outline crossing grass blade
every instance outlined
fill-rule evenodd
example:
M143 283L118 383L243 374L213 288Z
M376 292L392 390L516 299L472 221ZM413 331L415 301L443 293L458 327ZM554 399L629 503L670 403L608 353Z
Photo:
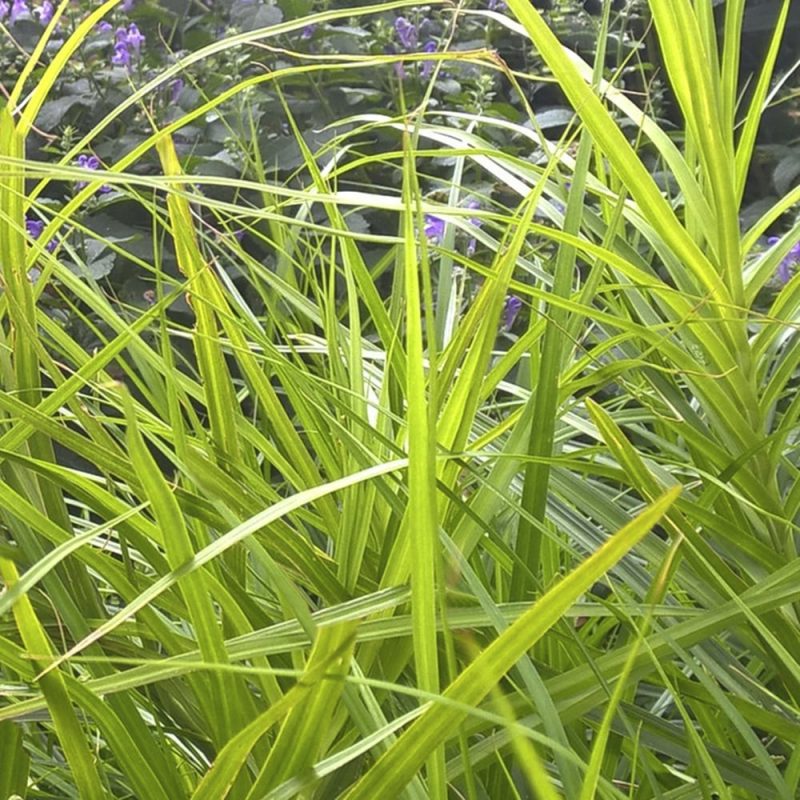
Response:
M80 794L88 800L103 800L108 794L79 720L73 708L62 674L56 669L40 677L39 681L60 745ZM14 607L14 618L24 645L34 663L43 664L51 657L52 646L27 595L23 595ZM0 574L6 587L13 588L18 578L17 566L6 558L0 558Z
M192 285L192 305L196 318L194 341L200 375L204 389L212 438L222 463L236 463L241 457L233 410L238 405L219 339L219 331L213 299L220 295L216 277L199 248L189 201L180 194L182 187L178 184L168 196L167 201L178 264ZM171 138L163 137L157 144L164 174L169 176L182 175L182 170Z
M355 641L353 624L320 629L308 662L308 671L313 672L319 663L329 662L323 677L288 713L249 794L249 800L256 800L288 778L299 776L311 768L324 753L337 731L330 723L332 719L343 718L336 712L344 685L342 678L348 673ZM320 737L320 729L329 726L328 736Z
M556 623L577 598L651 530L678 497L680 489L676 488L668 492L647 508L634 520L609 539L604 545L537 601L472 662L444 692L444 696L468 705L476 705L534 643ZM436 707L423 714L398 741L355 785L346 795L347 800L359 800L374 797L377 791L392 793L400 792L427 757L432 747L441 746L453 733L464 714L451 708Z
M687 234L654 182L652 177L620 130L610 117L599 99L574 66L560 43L546 25L539 12L523 0L510 0L509 7L527 31L559 81L562 89L579 112L582 120L600 148L613 165L646 218L664 243L678 256L693 273L699 283L721 302L729 304L730 296L712 264Z
M192 800L221 800L226 797L257 742L274 725L283 720L280 731L267 759L261 766L258 778L248 795L261 798L271 788L287 778L300 775L317 760L321 743L318 734L320 726L324 726L333 710L343 686L340 678L347 673L354 644L354 627L352 622L320 628L303 675L281 699L239 732L220 752L216 760L192 796Z
M196 553L196 547L179 505L151 454L146 447L138 426L132 402L124 397L127 425L127 442L132 464L141 478L144 494L148 498L156 524L165 532L164 545L168 562L173 569L192 561ZM212 673L207 692L197 686L199 695L208 697L207 718L212 737L218 743L224 743L247 722L254 706L245 686L239 681L231 680L228 676ZM186 577L181 588L202 655L211 663L226 663L227 655L219 621L215 612L209 585L202 571Z
M0 595L0 747L15 763L0 765L0 790L78 797L216 798L522 796L526 778L540 795L620 797L625 782L644 796L794 796L800 777L797 754L800 647L794 608L800 599L793 523L800 505L794 442L800 402L793 394L800 354L792 333L800 303L797 277L762 305L772 274L798 238L796 225L764 251L758 239L782 225L800 195L791 189L741 235L737 218L790 4L783 2L753 85L740 85L743 0L726 1L718 41L712 0L650 0L666 72L686 129L667 128L620 74L601 73L562 46L530 2L509 0L510 13L435 4L445 27L476 14L502 37L528 35L576 111L582 144L547 142L526 95L528 79L482 49L426 54L296 54L284 49L273 70L236 78L212 96L198 79L196 104L130 147L102 175L176 249L182 276L169 275L162 251L145 258L126 243L96 238L157 286L152 307L122 307L96 282L78 276L61 259L81 221L101 178L69 165L138 108L147 113L166 82L234 48L271 48L305 23L295 19L222 37L151 76L88 134L49 162L24 158L35 118L87 33L116 3L98 4L56 50L53 21L0 115L0 445L3 591ZM430 102L440 71L414 111L394 116L392 109L342 120L329 142L316 151L281 92L298 82L368 75L427 56L452 74L501 75L520 93L512 114L489 104L477 114ZM255 119L239 179L195 174L171 137L263 90L277 94L302 162L288 180L264 161ZM326 10L307 21L327 26L416 13L407 1ZM36 242L25 233L25 214L48 212L51 193L86 179ZM54 290L73 319L99 334L88 347L50 309ZM501 311L509 292L524 298L523 325L502 326ZM441 216L448 231L441 242L425 241L425 214ZM180 323L170 307L188 292L194 319ZM366 208L380 212L380 230L353 223ZM673 178L680 191L664 191L655 171ZM539 580L545 593L532 604L522 601ZM464 208L475 186L481 209Z

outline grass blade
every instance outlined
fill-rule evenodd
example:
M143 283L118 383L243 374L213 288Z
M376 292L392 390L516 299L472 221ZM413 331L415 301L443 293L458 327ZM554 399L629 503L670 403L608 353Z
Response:
M473 661L445 691L444 697L470 705L476 705L533 644L552 626L580 595L650 531L676 499L680 490L676 489L668 492L607 541L605 545L546 593ZM365 774L345 796L347 800L370 800L380 793L391 795L402 789L427 757L432 747L439 746L450 737L465 714L451 708L437 707L426 712L399 738L397 743Z

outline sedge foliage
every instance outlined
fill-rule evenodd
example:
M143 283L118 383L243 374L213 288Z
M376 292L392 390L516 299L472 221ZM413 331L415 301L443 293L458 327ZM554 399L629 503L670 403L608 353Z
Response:
M578 115L559 142L547 142L536 127L426 105L354 118L318 153L294 130L304 163L294 182L280 182L253 150L241 181L187 176L173 134L239 95L318 71L391 68L396 55L286 60L278 71L253 75L164 126L87 184L35 241L26 236L25 219L50 181L77 178L70 153L60 164L26 161L26 140L56 78L91 28L118 0L108 0L76 29L35 87L23 75L0 114L0 471L0 575L0 797L239 799L276 798L794 798L800 782L800 668L797 440L800 278L792 278L763 309L758 298L799 231L762 253L756 246L763 233L800 200L796 188L742 232L738 213L789 4L785 1L759 75L740 85L739 35L745 2L728 0L718 41L710 0L650 0L649 9L685 129L678 138L619 91L612 77L561 45L528 0L508 0L508 11L472 12L530 39ZM159 252L133 259L153 287L147 307L123 309L41 243L65 241L78 208L103 182L137 202L181 268L178 277L163 270ZM197 64L228 48L268 43L283 27L348 19L348 9L239 34L186 57ZM47 312L47 286L67 300L101 339L89 349ZM488 51L426 54L434 80L450 58L494 71L507 68ZM513 201L466 208L473 187L502 181ZM399 189L346 183L374 165L393 169ZM444 192L428 194L424 179L430 160L444 157L451 172ZM508 127L538 158L509 158L492 133ZM180 61L131 95L139 105L186 66ZM231 234L240 229L274 250L267 267ZM382 210L384 230L353 225L353 211ZM507 336L504 310L511 294L522 299L523 314ZM241 203L215 199L214 184L241 189ZM668 194L653 180L653 159L678 188ZM160 174L136 173L137 160L156 153ZM169 311L188 301L192 322L182 326ZM505 74L521 91L527 76ZM124 254L125 242L100 241ZM375 153L367 142L393 143Z

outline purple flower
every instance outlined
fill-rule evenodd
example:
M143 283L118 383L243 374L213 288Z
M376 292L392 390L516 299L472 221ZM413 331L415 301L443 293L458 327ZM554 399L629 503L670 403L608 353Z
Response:
M98 23L97 28L100 32L107 32L111 30L113 26L109 22L105 20Z
M506 3L502 0L488 0L487 7L490 10L498 11L502 11L506 9Z
M92 155L80 154L76 161L76 165L83 168L94 170L98 169L101 165L98 156L91 154Z
M792 276L796 265L800 264L800 241L797 241L790 249L778 266L775 275L779 282L783 285L789 282ZM779 242L781 237L772 236L767 238L767 243L771 246Z
M316 28L316 24L309 24L304 27L301 32L301 39L310 39L313 35Z
M101 167L101 163L98 157L92 154L88 155L82 153L76 160L75 165L82 168L92 170L97 170ZM97 191L98 194L105 194L112 191L112 187L107 185L102 185ZM87 185L88 181L79 181L75 184L77 189L82 189Z
M434 63L433 61L423 61L420 74L423 79L427 79L433 71ZM423 47L423 51L427 53L432 53L436 51L437 47L436 42L430 39Z
M30 10L27 4L27 0L13 0L13 4L11 8L10 17L10 23L13 25L16 21L18 17L24 14L30 14Z
M4 0L0 0L0 20L3 20L8 15L10 8L9 3Z
M509 295L506 300L503 311L503 327L506 331L510 331L514 323L516 318L522 307L522 300L518 297L514 295Z
M45 223L41 220L34 218L26 218L25 223L26 230L29 236L34 239L38 239L41 235L45 227ZM51 252L56 248L56 241L51 240L45 246L48 251Z
M129 67L131 60L131 56L127 47L124 43L118 42L114 46L114 51L111 59L111 63L116 66L120 66Z
M116 28L115 37L114 52L111 59L112 65L119 66L129 67L132 60L132 55L131 50L136 56L140 53L141 46L145 41L145 37L140 31L135 23L130 23L127 28L123 27Z
M121 10L126 13L131 11L134 5L135 0L123 0L121 6Z
M437 216L426 214L424 218L425 222L424 233L431 244L439 244L443 240L445 229L445 221Z
M26 218L25 224L27 233L31 238L36 239L40 236L43 231L45 226L43 221L36 219Z
M54 12L54 7L50 0L43 0L41 6L33 12L38 16L40 24L47 25L52 19Z
M129 47L133 49L135 53L139 54L142 45L145 41L145 36L140 31L135 23L131 23L128 27L125 38L125 44ZM119 30L117 33L117 41L120 41L119 34Z
M417 28L404 17L398 17L395 21L395 31L402 46L407 50L412 50L416 48L418 40Z

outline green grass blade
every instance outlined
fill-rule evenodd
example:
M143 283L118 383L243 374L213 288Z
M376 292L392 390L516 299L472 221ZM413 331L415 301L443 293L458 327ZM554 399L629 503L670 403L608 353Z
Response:
M24 798L27 793L29 766L29 757L23 747L22 726L9 722L0 723L0 768L0 797L9 798L15 795Z
M417 213L415 167L410 151L404 163L403 272L405 285L407 377L409 485L410 500L405 520L405 536L409 536L413 627L414 657L419 688L432 693L439 692L439 666L436 621L437 582L440 578L434 429L429 396L435 396L435 367L426 376L425 365L423 312L427 308L429 318L432 310L427 302L423 302L419 270L429 266L424 249L419 259L419 235L415 228L422 216ZM432 798L443 800L446 796L444 776L444 752L439 748L433 748L426 755L428 766L428 790ZM428 348L435 347L433 339L428 339ZM410 140L406 137L405 145L410 148Z
M558 80L562 89L579 114L597 144L612 164L645 217L662 239L693 273L699 284L709 291L713 297L723 303L729 303L730 296L713 265L687 233L662 195L649 172L578 70L574 67L570 58L544 21L540 13L524 0L509 0L508 6L520 21Z
M474 660L444 692L445 697L470 705L478 704L510 668L553 625L581 594L648 533L677 498L680 490L672 490L646 509L642 514L614 535L601 548L545 594ZM425 760L432 748L447 740L463 718L463 712L437 707L428 711L405 732L394 746L360 779L346 796L347 800L371 800L377 793L394 794L402 789Z
M165 533L165 548L168 561L173 569L192 562L195 557L196 549L178 503L145 444L138 427L131 399L124 398L128 430L127 441L132 464L140 476L145 493L149 499L156 522ZM186 577L181 587L201 653L210 663L227 663L227 653L204 573L200 571ZM227 676L212 673L209 700L209 724L212 737L217 743L224 743L248 720L252 703L243 685Z
M746 181L750 170L763 111L768 97L776 63L786 29L786 25L791 5L791 0L783 0L773 26L768 49L764 56L749 104L744 115L735 153L736 179L736 202L740 204L744 193ZM732 75L737 64L735 54L738 50L739 42L737 36L744 14L744 2L741 0L727 9L725 30L726 46L726 56L730 48L730 63L729 70ZM735 88L731 77L729 92L733 93ZM735 15L738 11L741 17Z
M216 760L192 796L192 800L221 800L226 797L257 742L274 725L282 719L286 720L281 730L281 737L274 745L269 759L263 766L259 783L261 788L256 796L261 797L268 786L279 783L278 776L287 777L307 763L308 752L305 747L293 754L291 736L295 734L308 735L303 714L312 711L313 721L319 723L318 713L326 709L328 701L336 699L335 694L342 690L341 676L347 672L354 644L353 627L352 623L321 628L303 675L282 698L238 733L220 752ZM271 761L278 752L285 760L276 764ZM333 690L326 684L330 679L337 685ZM275 771L267 775L266 768L270 763Z
M355 641L353 624L320 628L306 670L313 673L319 663L328 663L323 680L318 680L298 703L289 712L274 742L249 795L247 800L256 800L285 780L300 775L311 767L324 753L334 732L333 728L329 727L344 687L342 678L348 673ZM328 728L328 737L321 737L319 732Z
M167 201L178 264L192 285L192 305L196 318L194 341L200 374L204 388L213 442L218 451L222 464L237 463L240 457L239 442L235 427L235 412L238 404L219 340L217 323L213 300L219 293L219 289L213 285L217 279L199 248L189 201L177 192L182 188L177 186L167 197ZM165 136L156 143L164 174L180 177L183 173L171 138Z
M84 731L73 709L63 676L57 669L39 677L40 687L46 701L63 752L81 796L87 800L105 800L107 792L97 768L97 763L86 739ZM45 664L50 658L52 649L48 638L27 595L22 595L14 609L14 617L26 649L36 664ZM0 558L0 573L6 586L12 590L18 578L18 572L14 563L5 558Z

